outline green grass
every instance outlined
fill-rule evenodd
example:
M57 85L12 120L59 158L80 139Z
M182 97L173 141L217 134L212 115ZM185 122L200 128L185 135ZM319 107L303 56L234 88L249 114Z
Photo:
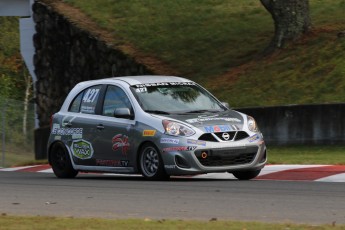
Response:
M164 1L157 0L139 1L134 0L116 1L98 0L97 3L89 1L65 0L80 8L96 21L104 28L108 29L118 36L130 42L142 50L152 54L168 63L177 69L182 75L201 80L210 76L222 74L232 66L236 66L251 59L253 54L263 49L270 39L273 28L270 17L257 0L238 1L234 0L224 1L225 0L204 1L186 0Z
M221 100L225 100L235 107L246 106L271 106L283 104L304 104L345 102L345 62L343 58L343 50L345 50L345 39L335 39L335 33L321 32L316 36L312 36L299 43L295 46L291 45L282 52L273 57L257 61L236 75L231 75L220 77L217 85L209 81L209 85ZM236 98L228 95L229 91L233 95L238 95Z
M343 51L345 47L345 39L337 39L336 33L344 29L345 0L310 0L310 8L314 31L309 36L268 58L259 58L261 53L269 42L273 34L273 21L259 1L255 0L238 1L234 0L205 0L201 1L189 0L162 1L158 0L150 0L144 1L134 0L110 1L106 0L90 1L64 0L80 8L103 27L113 32L114 36L128 41L140 49L166 62L177 70L181 75L194 80L205 85L221 100L229 102L232 107L240 107L316 103L344 102L345 98L345 62L343 56Z
M268 146L268 163L271 164L318 164L345 165L345 146Z
M4 158L5 156L5 166L3 161L2 163L2 161L4 152L2 150L2 145L0 142L0 167L4 166L7 167L17 166L26 165L37 164L41 162L33 160L35 159L33 145L30 146L29 144L23 145L15 145L7 143L6 144L5 153Z
M286 223L278 224L251 222L225 221L204 221L170 220L152 220L148 219L142 220L137 219L119 220L93 219L73 218L39 217L24 217L2 216L0 218L0 230L4 229L5 230L31 229L40 230L67 229L71 230L76 229L83 229L87 230L96 229L140 229L144 230L149 229L187 229L191 230L214 229L222 229L243 230L247 229L254 230L273 230L282 229L297 230L301 229L310 230L324 230L333 229L331 230L345 229L345 225L306 225Z

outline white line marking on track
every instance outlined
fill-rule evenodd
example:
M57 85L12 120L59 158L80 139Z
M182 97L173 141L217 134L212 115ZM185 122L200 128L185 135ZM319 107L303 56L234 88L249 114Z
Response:
M272 173L288 170L297 169L308 168L319 167L330 166L328 165L266 165L262 170L260 174L258 175L260 176Z
M12 171L16 171L20 170L25 169L36 167L35 165L33 166L24 166L20 167L6 168L1 168L0 171L8 171L8 172Z
M340 173L342 174L331 175L333 176L325 177L314 181L323 182L345 182L345 173Z

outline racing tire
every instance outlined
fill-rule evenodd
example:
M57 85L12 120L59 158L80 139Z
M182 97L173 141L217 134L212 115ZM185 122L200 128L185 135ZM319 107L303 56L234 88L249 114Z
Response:
M252 179L256 177L260 174L261 170L257 170L253 171L242 171L232 172L233 175L239 180L248 180Z
M146 179L153 180L165 180L169 179L170 176L166 173L164 168L164 164L159 151L153 144L147 143L148 144L144 144L140 150L139 157L139 167L142 174Z
M59 178L74 178L79 173L73 167L71 161L68 151L62 143L55 143L50 152L50 163L52 167L54 174Z

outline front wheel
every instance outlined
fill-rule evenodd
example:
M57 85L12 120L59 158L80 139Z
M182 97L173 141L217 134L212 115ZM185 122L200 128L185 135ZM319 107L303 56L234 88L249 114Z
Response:
M151 180L165 180L169 178L169 175L165 172L164 168L164 164L159 152L157 148L152 144L145 144L141 149L140 151L139 160L140 169L144 177Z
M256 170L254 171L239 171L231 173L238 179L241 180L248 180L252 179L256 177L260 174L261 170Z
M52 148L50 154L50 163L52 167L54 174L59 178L74 178L78 173L78 171L74 170L73 166L72 165L70 157L65 147L62 143L56 143Z

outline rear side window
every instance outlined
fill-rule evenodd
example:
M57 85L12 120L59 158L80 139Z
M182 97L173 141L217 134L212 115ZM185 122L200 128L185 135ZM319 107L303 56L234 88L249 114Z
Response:
M95 114L96 106L101 89L102 85L98 85L86 89L81 92L75 97L70 105L69 110L69 112L78 112L91 114Z
M95 114L96 107L98 99L101 89L102 86L101 85L97 85L84 90L84 92L81 103L80 110L81 113L94 114Z
M80 92L82 93L79 93L77 97L75 97L71 104L69 108L69 112L74 112L78 113L80 110L80 106L81 102L84 92Z

